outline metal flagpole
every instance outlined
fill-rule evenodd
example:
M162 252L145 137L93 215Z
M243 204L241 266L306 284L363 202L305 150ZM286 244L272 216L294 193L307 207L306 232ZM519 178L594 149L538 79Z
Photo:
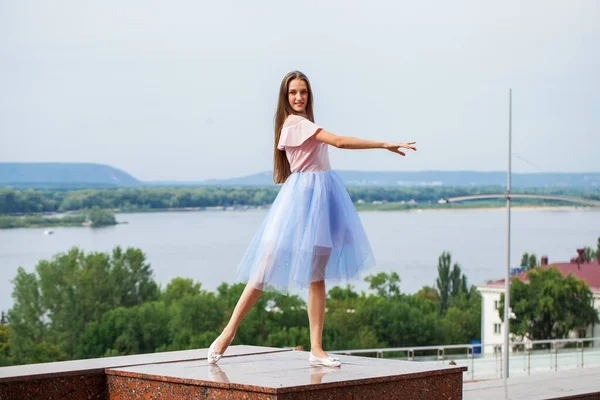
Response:
M512 89L509 89L509 116L508 139L508 160L507 183L507 190L506 194L507 204L507 225L506 248L506 259L505 282L504 315L504 330L503 361L504 378L509 378L509 338L510 316L511 312L510 305L510 259L511 223L511 199L510 195L511 189L511 149L512 145L511 141L512 131L511 133L512 119Z

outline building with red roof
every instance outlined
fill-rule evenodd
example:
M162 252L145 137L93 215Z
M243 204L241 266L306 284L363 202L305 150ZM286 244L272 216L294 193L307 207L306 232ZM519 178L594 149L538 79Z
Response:
M482 351L486 353L492 353L499 350L498 346L503 344L503 324L499 314L500 295L504 293L504 279L501 280L491 281L477 287L482 296L481 338L483 347ZM593 294L594 308L596 308L600 315L600 254L596 260L585 261L583 257L583 249L577 249L579 256L570 260L569 262L549 263L547 257L541 257L539 268L546 268L553 267L557 268L564 278L570 274L586 282ZM587 334L587 337L600 337L600 327L589 326ZM524 282L528 282L525 272L516 271L519 272L511 276L511 280L518 279Z

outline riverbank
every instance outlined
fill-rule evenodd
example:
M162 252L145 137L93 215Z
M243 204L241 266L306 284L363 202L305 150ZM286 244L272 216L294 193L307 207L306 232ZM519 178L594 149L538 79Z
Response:
M27 228L56 227L94 227L115 225L118 224L114 213L108 210L103 210L97 207L92 208L84 213L66 214L62 214L56 213L55 216L48 216L48 214L27 214L22 216L6 215L0 215L0 229Z
M84 226L86 219L85 215L57 217L47 217L39 215L27 215L22 217L12 216L0 216L0 229L23 228L57 227L67 227Z
M397 211L452 210L498 210L506 207L506 203L498 201L494 202L489 201L485 202L481 201L477 202L451 203L417 203L395 202L371 203L353 203L357 211ZM149 209L112 209L111 211L117 213L146 213L179 212L214 211L234 211L257 210L268 209L271 205L255 206L244 205L242 206L190 207ZM558 205L542 204L536 202L527 204L522 201L516 204L514 200L510 208L517 210L522 209L536 211L561 210L565 211L576 210L600 210L600 207L586 206Z
M29 215L22 217L0 216L0 229L32 228L71 227L92 227L93 225L85 216L57 217L53 217L33 216ZM107 226L128 223L126 222L116 222L112 223L107 223L99 226Z
M0 215L0 229L56 227L88 227L92 226L86 215L71 212L63 213L46 213L19 215ZM491 203L473 203L417 204L395 203L369 204L354 204L358 212L376 212L399 211L412 212L435 211L460 211L464 210L481 211L500 211L506 208L506 203ZM242 211L268 209L270 206L237 206L229 207L219 206L217 207L195 207L152 209L143 210L139 209L134 211L117 209L104 210L116 214L136 214L182 212L217 211ZM530 204L511 205L513 210L542 211L565 211L600 210L599 207L581 206L548 205ZM125 220L118 223L115 219L114 223L108 223L104 225L126 224Z

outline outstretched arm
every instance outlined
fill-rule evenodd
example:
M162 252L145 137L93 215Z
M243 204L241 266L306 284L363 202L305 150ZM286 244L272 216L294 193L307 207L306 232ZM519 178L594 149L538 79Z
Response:
M314 135L315 139L338 148L345 149L385 149L404 156L405 154L398 149L403 148L408 149L416 151L415 142L383 142L367 140L359 138L346 136L338 136L330 132L323 130L321 130Z

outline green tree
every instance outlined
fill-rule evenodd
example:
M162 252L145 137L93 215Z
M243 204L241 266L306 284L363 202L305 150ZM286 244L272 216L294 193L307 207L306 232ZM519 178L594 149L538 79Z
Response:
M170 341L171 316L169 311L163 302L152 301L133 307L118 307L103 314L101 321L92 321L86 325L86 329L79 342L76 358L93 358L107 356L117 356L155 352L165 346Z
M260 205L272 203L280 187L209 187L187 188L135 188L83 189L75 187L67 190L1 189L0 194L0 214L19 213L30 213L46 211L61 211L86 210L95 206L105 209L117 208L124 211L153 210L174 207L200 207L234 205ZM413 199L422 204L442 198L472 194L494 193L498 191L497 187L462 188L452 187L428 188L417 189L409 188L350 187L348 191L353 201L363 200L367 203L374 201L387 201L392 208L401 208L397 202ZM525 188L519 190L543 194L560 194L599 200L600 196L598 190L550 189ZM527 200L527 204L545 204L538 200ZM501 205L501 202L493 201L483 205ZM402 205L406 209L414 206Z
M435 307L428 301L420 301L411 296L405 299L392 297L388 298L377 296L369 296L356 307L355 317L358 322L358 326L369 326L373 329L381 343L392 347L433 345L438 339L438 327ZM352 335L359 330L355 328L348 333Z
M451 254L448 252L443 252L438 259L438 277L436 281L437 296L439 300L439 314L443 315L449 307L451 298L467 292L467 279L461 272L460 266L456 263L451 267L452 263Z
M98 206L93 206L88 213L88 217L94 227L103 226L113 225L117 224L115 214L107 210L100 209Z
M447 252L443 252L438 259L438 277L436 281L436 285L439 302L439 314L443 315L446 311L449 305L451 290L451 255Z
M4 366L8 366L13 364L13 362L10 350L9 337L9 329L5 322L1 322L0 325L0 367Z
M176 277L169 282L166 287L161 297L164 302L168 305L180 300L187 296L193 296L198 295L202 293L201 288L201 283L196 283L191 279Z
M593 305L592 293L586 283L570 274L563 278L558 269L553 267L545 269L533 269L526 274L529 284L516 279L511 282L511 306L516 318L511 321L510 330L515 334L528 337L533 340L559 339L567 337L570 331L577 329L583 331L588 325L598 322L598 314ZM500 315L503 319L504 311L504 296L501 296Z
M37 344L41 343L46 339L48 330L44 318L45 310L41 296L38 279L36 273L28 273L21 267L19 267L16 275L12 282L15 288L12 293L13 302L13 306L8 312L7 318L9 323L9 345L16 364L20 364L28 362L33 358L33 350Z
M457 296L451 299L451 303L446 314L440 319L440 326L442 337L441 343L446 344L457 344L470 343L471 340L479 340L481 337L481 296L474 285L468 291L462 292Z
M204 292L191 296L186 296L175 302L170 306L169 311L171 318L171 330L170 334L171 340L169 344L168 350L175 350L208 347L211 343L218 335L223 327L226 320L225 304L219 301L218 297L214 293L202 291ZM239 337L246 327L246 323L251 321L245 320L243 326L237 331L235 344L239 343Z
M342 287L335 286L328 291L328 295L329 299L336 300L340 300L355 299L359 297L358 293L354 292L352 285L348 285L344 288L340 288Z
M528 265L528 269L534 269L538 264L537 257L533 253L529 256Z
M270 346L279 347L294 347L301 346L305 350L310 350L310 334L307 326L303 326L301 327L289 327L291 328L284 327L279 329L274 332L268 334L267 340Z
M8 320L11 331L11 347L17 363L30 362L44 358L31 350L44 343L52 344L55 348L43 347L37 349L56 355L56 350L67 358L75 357L88 323L101 320L104 313L118 307L131 307L158 299L159 288L152 278L152 272L141 250L131 248L123 251L118 247L113 250L112 254L94 253L85 254L81 249L73 248L67 253L60 253L51 260L43 260L38 263L34 273L27 273L20 267L14 280L13 298L15 302L8 314Z
M584 247L583 258L585 262L591 262L598 259L598 257L600 254L600 238L599 236L597 244L597 248L595 251L592 247L586 246Z
M451 279L451 291L450 296L453 298L458 296L462 293L466 293L468 291L466 277L462 274L461 269L459 265L455 263L453 267L450 275Z
M433 287L427 286L423 286L415 295L417 299L424 300L428 300L432 302L436 302L437 303L439 301L437 292Z
M527 269L529 261L529 256L527 252L524 252L521 259L520 266L525 269Z
M357 349L380 348L383 343L379 338L376 331L372 327L363 325L359 327L357 332L353 336L346 347L352 349Z
M369 283L369 289L374 291L380 296L384 297L399 296L400 294L400 289L399 284L401 280L399 275L395 272L388 273L382 272L375 275L370 275L365 277L365 281Z
M533 253L529 254L526 252L524 252L521 259L520 266L525 270L533 269L534 268L538 265L538 261L536 255Z

